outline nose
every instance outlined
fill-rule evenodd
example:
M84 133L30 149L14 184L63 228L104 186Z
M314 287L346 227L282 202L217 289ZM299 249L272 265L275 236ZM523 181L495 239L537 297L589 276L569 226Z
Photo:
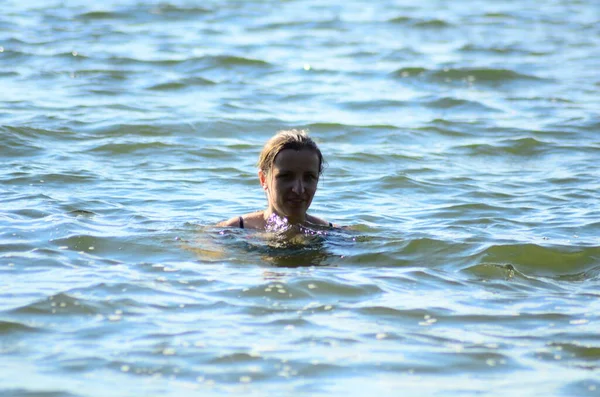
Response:
M305 190L303 182L301 178L298 178L294 181L292 189L294 193L299 194L299 195L304 193L304 189Z

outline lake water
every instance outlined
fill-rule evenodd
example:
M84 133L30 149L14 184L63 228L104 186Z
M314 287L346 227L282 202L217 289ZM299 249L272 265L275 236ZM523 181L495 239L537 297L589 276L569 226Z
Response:
M600 392L600 10L597 0L487 1L298 0L226 1L26 1L6 0L0 20L0 395L45 397L283 395L289 396L370 395L599 396ZM308 128L329 162L310 212L349 229L325 230L294 245L278 246L260 232L211 227L221 220L265 207L265 199L257 179L255 162L264 141L282 128Z

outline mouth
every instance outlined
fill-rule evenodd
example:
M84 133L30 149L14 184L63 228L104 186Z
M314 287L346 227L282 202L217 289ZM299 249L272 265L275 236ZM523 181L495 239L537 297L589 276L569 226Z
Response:
M298 198L292 198L294 199L290 199L286 200L289 201L287 202L294 206L298 206L304 204L305 202L305 200Z

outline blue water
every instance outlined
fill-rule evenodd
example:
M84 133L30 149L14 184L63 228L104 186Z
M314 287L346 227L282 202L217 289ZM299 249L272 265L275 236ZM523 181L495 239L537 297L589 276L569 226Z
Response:
M597 396L600 391L600 96L600 8L595 0L469 1L223 1L20 1L7 0L0 18L0 396L57 396L353 395ZM257 179L256 160L264 142L282 128L307 128L320 146L328 163L310 213L349 228L323 231L289 242L261 232L213 227L216 222L265 207L265 198Z

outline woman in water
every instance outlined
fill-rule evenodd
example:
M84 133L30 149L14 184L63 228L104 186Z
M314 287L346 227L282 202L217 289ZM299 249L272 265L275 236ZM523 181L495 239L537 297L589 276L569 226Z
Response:
M258 174L260 183L267 196L267 208L262 210L229 219L218 224L218 226L247 228L273 231L286 230L291 226L314 228L316 226L334 226L330 223L307 213L317 189L319 178L323 170L323 157L316 143L307 135L306 130L281 130L266 143L259 157L258 164L259 169Z

